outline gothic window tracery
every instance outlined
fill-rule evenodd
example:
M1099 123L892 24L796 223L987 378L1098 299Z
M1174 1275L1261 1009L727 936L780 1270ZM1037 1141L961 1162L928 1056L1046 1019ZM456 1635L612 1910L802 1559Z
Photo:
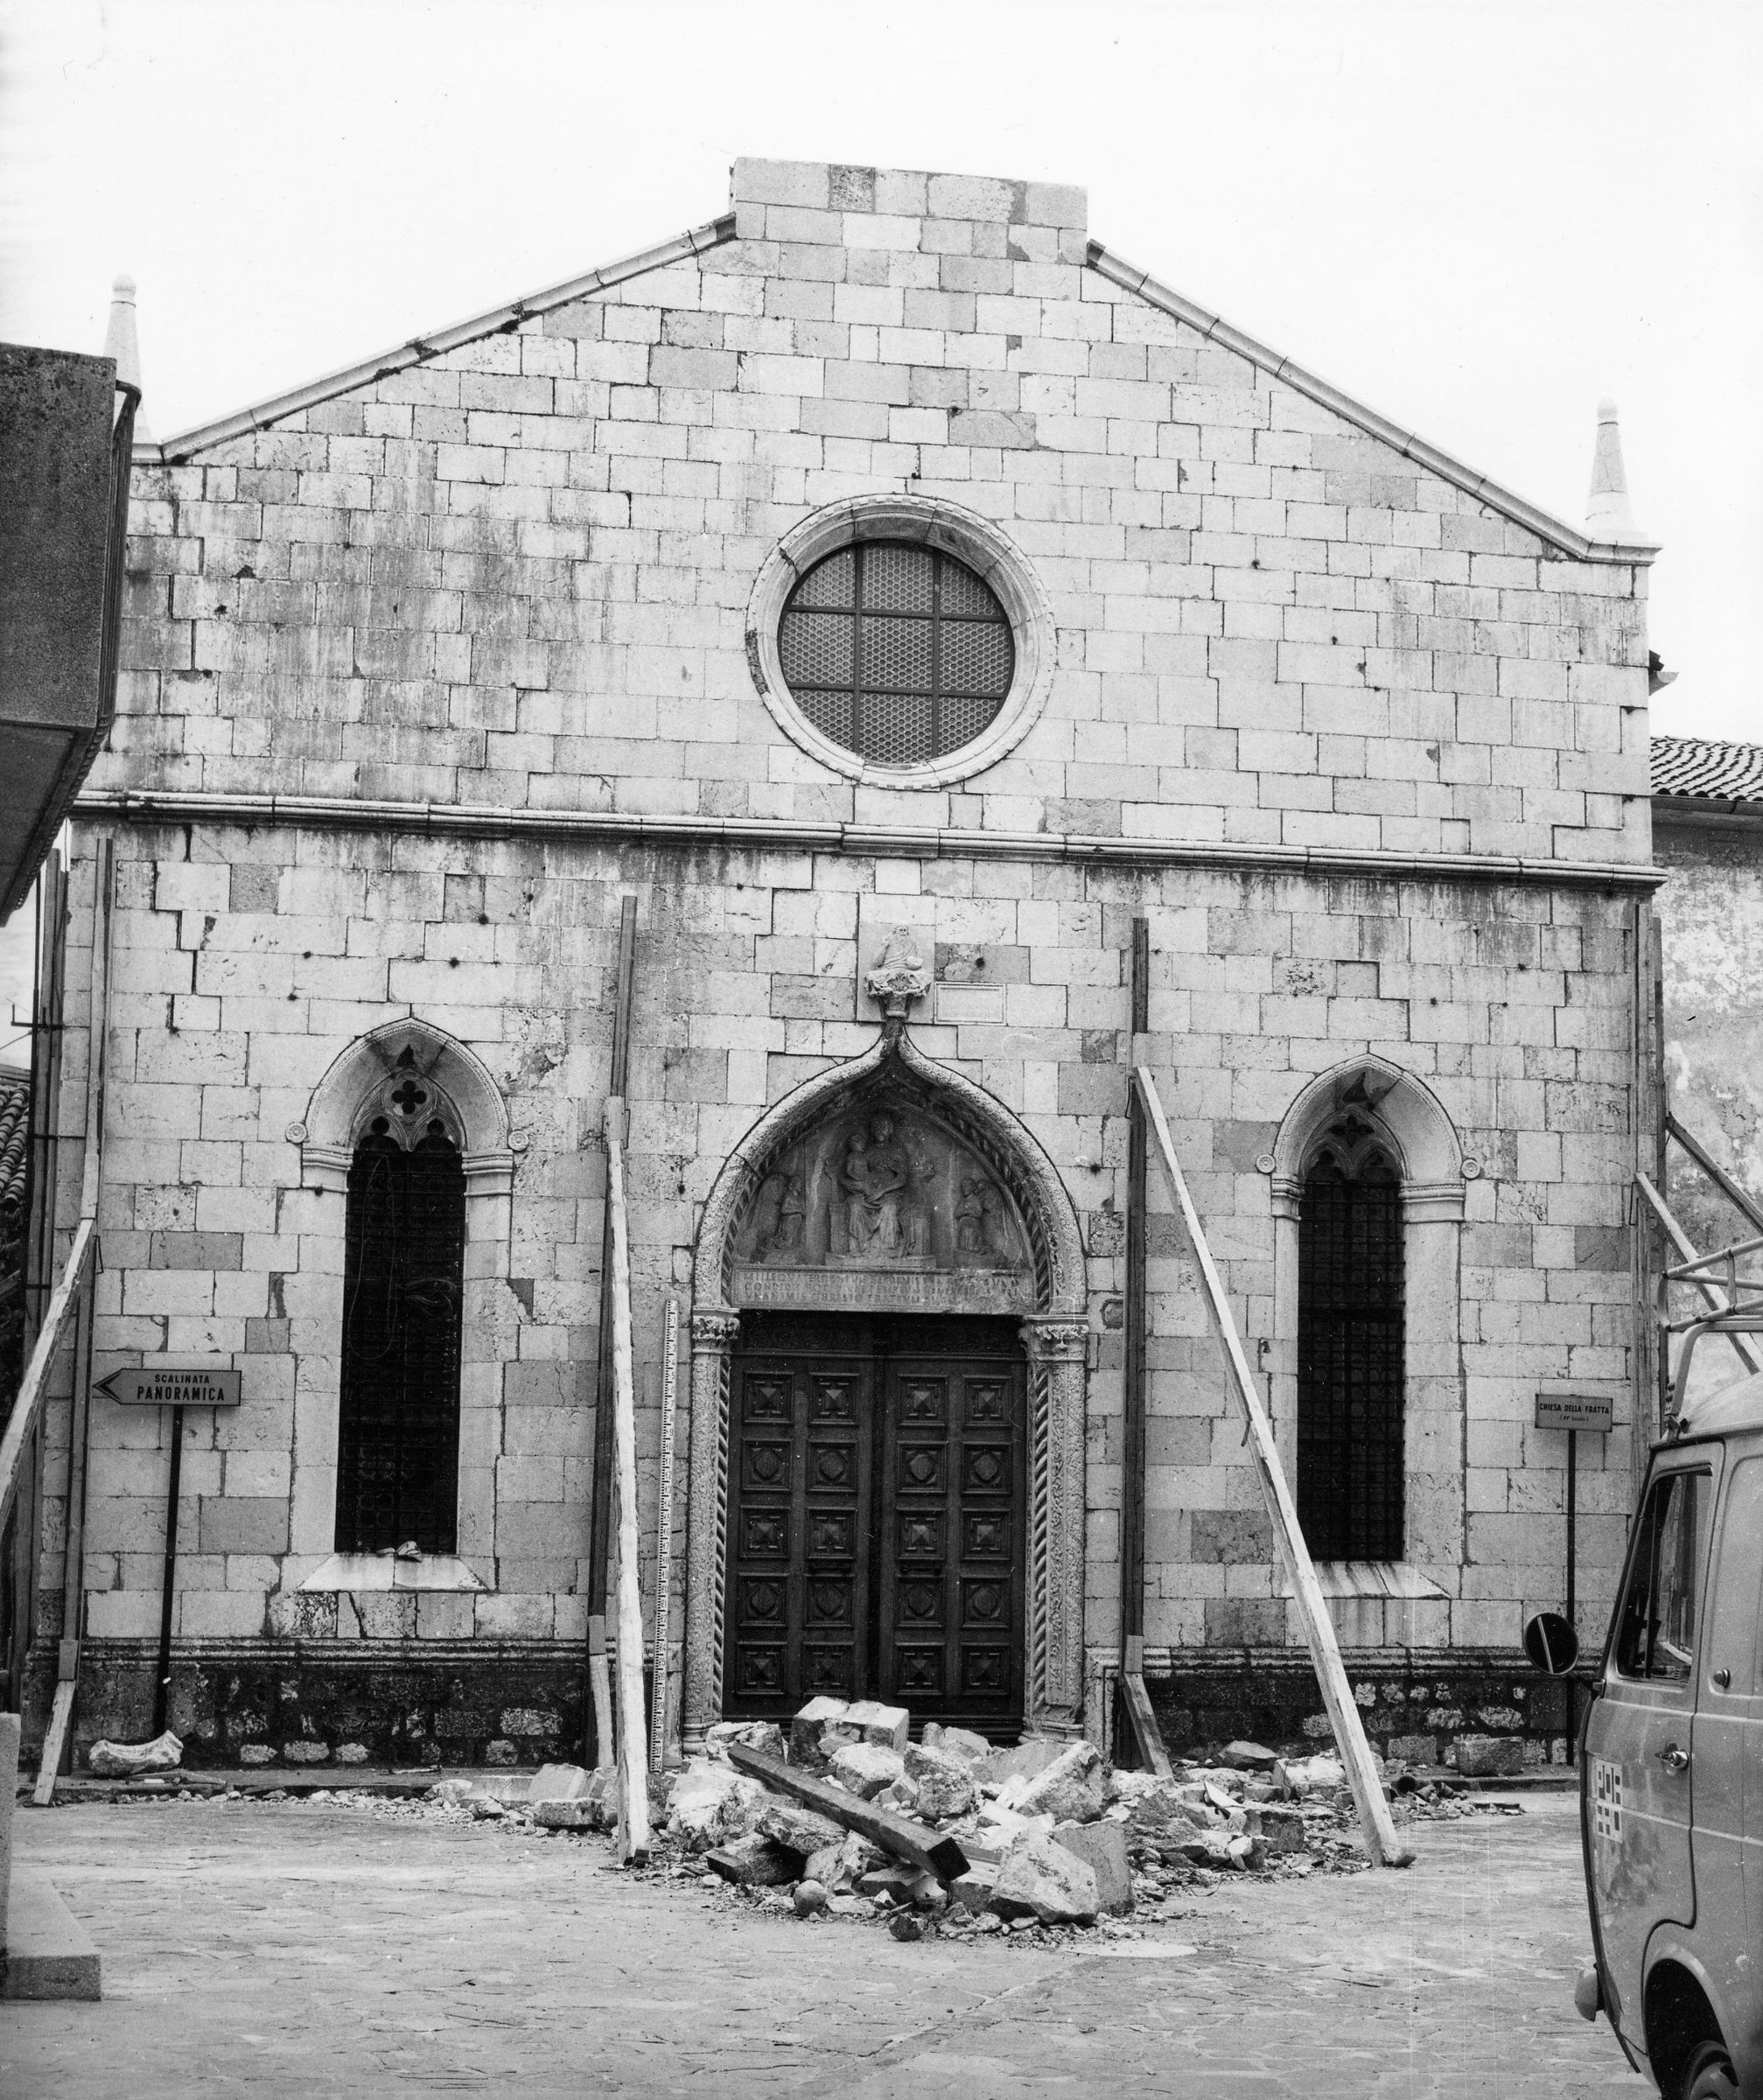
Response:
M413 1545L425 1554L456 1551L459 1382L465 1210L463 1128L456 1108L407 1047L356 1113L347 1185L335 1546L339 1551L370 1551Z

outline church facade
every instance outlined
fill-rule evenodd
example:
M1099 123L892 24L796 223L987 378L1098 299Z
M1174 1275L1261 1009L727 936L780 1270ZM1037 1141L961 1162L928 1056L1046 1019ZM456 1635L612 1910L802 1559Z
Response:
M526 1760L584 1741L606 1160L623 911L635 900L626 1082L643 1605L675 1740L836 1690L989 1729L1106 1732L1133 1588L1152 1694L1173 1737L1300 1732L1320 1705L1186 1242L1151 1174L1141 1334L1127 1289L1129 1072L1149 1066L1278 1436L1375 1737L1431 1757L1463 1731L1524 1734L1534 1757L1562 1754L1556 1691L1522 1682L1522 1620L1563 1599L1565 1438L1533 1424L1539 1392L1606 1396L1616 1427L1578 1456L1578 1593L1590 1622L1608 1605L1655 1394L1629 1222L1632 1173L1653 1145L1645 545L1563 525L1128 265L1091 238L1081 191L973 178L744 160L729 214L659 248L136 455L128 634L115 733L78 808L60 1130L82 1117L103 850L113 857L94 1375L211 1366L238 1373L239 1403L183 1414L170 1718L213 1762ZM85 1425L80 1738L145 1732L160 1629L171 1411L93 1395ZM54 1676L74 1410L52 1409L41 1511L34 1707ZM60 1215L72 1223L85 1159L62 1144ZM1128 1364L1144 1382L1140 1447L1126 1449Z

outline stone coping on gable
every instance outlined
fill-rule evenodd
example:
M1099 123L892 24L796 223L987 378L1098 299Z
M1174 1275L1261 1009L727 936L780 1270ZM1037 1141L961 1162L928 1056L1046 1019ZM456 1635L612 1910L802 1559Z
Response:
M80 821L151 824L182 823L380 830L473 837L666 844L927 859L1031 859L1452 882L1479 882L1649 892L1668 879L1669 871L1646 862L1623 863L1482 854L1410 854L1383 850L1236 844L1052 831L1024 833L991 830L590 811L511 809L463 804L385 802L339 797L213 794L183 791L115 790L82 794L71 812Z

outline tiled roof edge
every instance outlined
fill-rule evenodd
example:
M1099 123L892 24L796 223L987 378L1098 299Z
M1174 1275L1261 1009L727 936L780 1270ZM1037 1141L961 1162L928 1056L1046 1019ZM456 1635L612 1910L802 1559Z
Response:
M136 464L168 465L182 463L196 453L270 426L283 418L494 333L509 332L526 320L719 246L734 239L735 218L731 213L649 248L491 311L417 336L384 353L153 444L136 445Z
M1618 564L1649 565L1660 550L1657 542L1599 542L1410 431L1407 431L1360 401L1128 262L1092 239L1088 248L1088 263L1101 276L1134 293L1321 405L1544 541L1572 559Z
M1651 789L1656 808L1676 814L1732 814L1763 818L1763 745L1722 739L1661 734L1651 738Z

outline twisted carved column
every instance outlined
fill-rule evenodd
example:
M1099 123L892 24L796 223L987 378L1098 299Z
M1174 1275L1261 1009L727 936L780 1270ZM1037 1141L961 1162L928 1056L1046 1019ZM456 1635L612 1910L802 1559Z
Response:
M1031 1631L1030 1725L1060 1728L1073 1726L1082 1697L1083 1649L1087 1323L1073 1316L1039 1315L1025 1320L1021 1333L1029 1355L1032 1404L1030 1615Z
M720 1718L725 1578L731 1365L733 1346L739 1331L739 1313L724 1307L694 1312L690 1322L692 1348L686 1619L682 1707L683 1747L688 1754L703 1748L707 1729Z

